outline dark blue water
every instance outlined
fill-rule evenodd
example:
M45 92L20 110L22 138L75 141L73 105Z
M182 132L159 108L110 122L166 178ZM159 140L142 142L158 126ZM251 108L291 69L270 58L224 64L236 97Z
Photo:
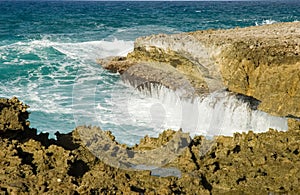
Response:
M31 126L36 128L40 131L53 133L57 131L70 132L76 125L87 124L99 125L104 129L111 130L124 142L136 142L141 136L127 136L129 131L147 127L147 123L123 120L117 101L124 105L128 99L121 98L131 93L129 88L121 82L118 75L109 73L96 64L96 59L113 55L124 55L133 49L133 40L140 36L161 33L175 33L213 28L229 28L261 25L278 22L300 21L300 1L246 2L65 2L61 1L49 2L26 2L0 1L0 97L7 97L16 96L31 106ZM130 98L139 101L137 97L131 94Z

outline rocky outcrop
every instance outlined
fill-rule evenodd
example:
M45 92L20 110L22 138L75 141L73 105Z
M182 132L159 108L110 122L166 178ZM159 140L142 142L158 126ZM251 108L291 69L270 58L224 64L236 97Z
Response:
M13 99L0 99L0 133L4 132L8 130L19 130L23 131L29 127L29 121L27 121L29 114L26 110L29 106L25 105L16 98L11 98Z
M289 119L289 131L281 132L271 129L267 132L256 134L252 132L236 134L232 137L219 136L209 141L200 135L192 139L180 131L167 130L155 138L145 136L138 145L131 147L118 143L112 134L95 127L78 127L69 134L56 133L57 140L47 138L49 134L39 134L29 126L27 107L16 98L0 100L0 194L154 194L261 194L286 193L295 194L300 191L299 181L300 177L300 122L296 119ZM259 108L267 112L283 116L290 115L300 118L299 101L299 48L300 22L295 22L240 29L200 31L175 35L155 35L137 39L134 51L125 58L114 58L98 61L106 68L123 74L124 79L138 86L146 82L160 83L174 90L191 88L189 95L206 93L225 87L232 91L256 98L261 101Z
M300 117L300 45L300 22L293 22L291 23L279 23L270 25L224 30L210 30L170 35L161 34L138 38L135 42L134 51L130 53L126 57L109 60L99 60L99 63L105 68L123 73L128 70L135 80L137 77L141 79L160 81L165 79L165 74L151 74L150 70L145 71L141 68L132 72L129 67L133 66L153 63L165 70L165 67L172 67L177 71L172 73L178 75L191 84L196 94L201 94L213 91L222 88L227 88L231 91L253 97L261 101L258 109L280 116L289 116ZM172 78L166 83L162 83L172 89ZM151 69L156 72L157 68Z
M18 129L3 129L3 119L0 123L0 192L5 194L127 194L218 194L243 193L247 194L278 193L295 193L300 191L298 183L300 176L300 148L299 144L300 136L300 121L289 119L289 130L285 132L278 132L274 130L265 133L257 134L251 133L235 134L234 137L228 137L220 136L213 140L208 140L200 136L194 138L182 147L174 145L172 141L186 139L185 135L169 130L165 131L157 138L151 138L147 136L141 140L140 144L131 148L117 143L113 135L109 132L105 132L95 127L79 127L67 135L56 132L57 140L48 139L48 134L37 135L35 130L27 126L25 117L21 120L17 118L10 120L17 125ZM132 170L116 168L113 164L107 163L93 152L89 146L97 147L97 143L103 144L105 140L110 141L115 147L107 147L107 151L117 152L122 148L128 151L154 151L171 143L171 149L183 148L178 156L159 169L151 170ZM27 112L24 105L15 98L10 100L0 99L0 108L5 106L9 110L14 110L15 114ZM180 177L164 175L162 171L166 169L170 170L175 169L180 171ZM2 108L0 115L2 116L7 112ZM106 139L99 139L99 132ZM154 175L167 176L160 177Z

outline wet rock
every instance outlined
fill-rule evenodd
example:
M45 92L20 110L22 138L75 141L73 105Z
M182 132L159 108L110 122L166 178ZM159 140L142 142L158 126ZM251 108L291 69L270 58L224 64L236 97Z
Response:
M289 129L286 133L270 129L268 132L256 134L252 132L236 134L232 137L219 136L211 139L199 136L192 139L186 134L179 131L167 130L156 138L144 137L138 145L131 147L118 143L111 133L96 127L78 127L69 134L56 133L57 140L49 139L47 134L37 134L36 130L29 127L27 107L16 98L0 100L0 190L1 194L124 194L247 194L287 193L294 194L299 193L300 167L299 157L300 153L299 92L299 22L295 22L240 29L200 31L175 35L155 35L137 39L134 51L125 58L108 59L99 62L108 69L124 74L128 72L136 78L150 80L155 77L156 81L168 85L171 89L182 84L182 79L178 75L183 74L197 93L203 93L203 88L212 91L221 87L225 87L232 91L251 97L255 107L276 115L289 116ZM171 71L174 78L163 80ZM133 67L140 64L147 64L142 67ZM145 69L150 74L145 74Z
M131 148L125 145L119 144L111 133L95 127L79 127L68 134L56 133L58 139L46 141L45 134L42 139L30 128L22 130L8 130L0 135L0 191L4 194L115 194L123 193L132 194L203 194L250 193L254 194L269 193L297 193L300 189L298 183L300 176L300 165L299 161L300 149L299 143L300 137L300 128L299 121L295 119L289 121L290 129L286 132L280 132L273 130L264 133L256 134L252 132L240 134L236 134L232 137L219 136L214 139L208 140L201 136L190 139L183 133L170 130L165 131L156 138L151 138L147 136L141 140L139 144ZM160 149L171 143L170 149L174 150L184 146L175 158L161 167L147 168L144 164L144 169L132 170L116 168L113 164L107 163L97 156L93 152L88 146L92 146L92 142L88 144L87 140L99 139L103 136L101 142L108 141L118 147L118 153L123 149L128 152L145 152ZM13 132L19 136L6 137L5 134ZM18 131L22 132L26 139L20 139ZM146 161L152 157L146 156Z
M107 57L109 58L99 59L98 58L97 63L101 64L105 69L108 69L113 72L117 73L117 72L122 74L124 72L130 67L136 63L129 61L124 57Z
M300 41L300 22L293 22L242 28L238 28L226 30L212 30L200 31L170 35L161 34L138 38L135 42L135 46L134 51L128 54L124 62L127 66L117 64L118 60L114 59L102 64L108 69L115 70L119 66L123 73L138 64L149 64L154 63L159 64L165 69L166 66L172 67L178 72L185 76L198 95L203 93L210 92L223 88L227 88L231 91L255 98L260 102L257 109L279 116L291 116L300 117L300 68L300 49L299 45ZM143 77L151 81L158 74L151 74L146 65L134 75L148 75ZM115 64L112 68L104 64ZM177 85L171 81L168 86Z

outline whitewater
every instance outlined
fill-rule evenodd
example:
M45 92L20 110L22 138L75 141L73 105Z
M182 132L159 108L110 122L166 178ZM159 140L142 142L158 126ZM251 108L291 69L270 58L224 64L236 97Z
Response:
M111 56L124 56L134 49L134 41L137 37L161 33L177 33L212 28L232 28L238 26L264 25L269 23L299 20L300 16L297 10L298 3L279 3L272 5L274 9L271 13L270 5L265 2L243 2L242 6L237 2L231 4L224 2L159 2L28 2L0 2L0 15L1 19L0 32L0 96L8 98L15 96L30 106L30 117L31 127L37 128L39 132L48 132L52 138L57 130L64 133L69 132L79 125L94 125L113 132L119 142L133 145L146 135L156 136L165 129L183 130L193 135L204 135L210 137L216 135L231 135L235 132L242 132L250 130L262 132L272 128L283 130L287 130L287 123L285 118L274 117L259 111L251 109L248 103L237 98L234 94L221 90L204 97L192 101L181 99L178 94L163 87L155 88L156 93L149 94L147 90L142 92L122 81L119 74L103 70L100 65L96 63L96 59ZM253 12L257 14L248 15Z

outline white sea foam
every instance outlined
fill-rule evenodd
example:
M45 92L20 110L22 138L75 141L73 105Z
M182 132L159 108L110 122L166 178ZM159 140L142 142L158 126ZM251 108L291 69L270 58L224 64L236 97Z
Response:
M85 60L87 59L92 60L94 60L98 58L102 58L110 56L124 56L126 55L133 50L133 41L126 41L114 39L113 41L95 41L76 43L68 43L53 45L54 48L62 53L66 54L67 55L72 58L77 58L75 59L81 58Z
M0 47L1 59L3 63L8 69L12 66L25 66L21 69L16 69L20 72L13 73L10 80L3 80L0 86L1 95L7 97L17 96L20 99L30 105L31 117L31 123L33 127L37 127L41 131L48 131L50 132L54 130L69 131L73 129L67 129L62 123L66 114L68 119L73 118L73 112L82 112L82 110L74 110L72 103L72 93L75 80L83 83L89 89L91 83L96 82L102 79L106 80L111 74L100 76L103 72L102 68L95 62L97 57L106 57L112 55L125 55L133 49L133 42L120 40L104 41L97 41L73 43L54 42L46 38L39 40L34 40L26 42L18 42L6 45ZM56 122L55 115L60 116ZM78 76L78 70L81 70L81 74ZM54 125L58 129L53 129Z
M21 66L32 66L26 73L22 72L16 77L9 81L0 84L0 90L6 97L17 96L31 106L32 115L31 119L33 127L38 126L40 131L73 130L71 129L61 129L60 123L67 123L65 118L61 115L74 116L77 125L83 124L100 126L104 129L113 131L119 141L128 144L136 144L144 135L156 136L164 130L170 128L176 130L180 128L192 135L231 135L235 132L247 131L251 129L255 131L267 131L269 127L281 130L286 130L286 119L274 117L262 112L249 109L248 105L235 98L235 96L223 91L218 91L202 99L198 99L193 102L183 100L173 92L165 88L153 88L150 96L147 91L141 92L125 85L113 73L103 72L102 68L95 63L95 59L112 55L125 55L133 49L133 42L120 40L73 43L53 42L47 39L29 41L27 42L20 42L0 47L1 59L10 66ZM26 54L38 56L33 59L22 58ZM10 56L11 52L15 54L17 58ZM43 113L35 116L36 112ZM49 119L49 113L53 118Z
M284 118L272 116L266 113L256 110L252 110L249 104L237 98L235 94L224 91L217 91L207 96L194 99L193 101L180 98L176 93L164 87L151 86L151 90L139 91L129 87L127 91L118 90L119 94L115 93L111 98L111 101L108 105L106 102L96 107L95 111L98 115L100 125L104 126L114 123L118 128L119 132L115 131L117 138L120 137L126 142L126 137L133 136L142 137L146 134L152 136L156 136L165 129L173 129L177 130L182 128L184 132L189 132L191 136L200 135L204 135L210 137L217 135L222 135L231 136L236 132L245 132L252 130L255 132L264 132L272 128L283 131L287 130L287 120ZM139 127L130 131L125 129L121 130L123 125Z
M269 19L268 20L264 20L261 22L255 22L255 24L256 26L265 25L277 23L277 21Z

